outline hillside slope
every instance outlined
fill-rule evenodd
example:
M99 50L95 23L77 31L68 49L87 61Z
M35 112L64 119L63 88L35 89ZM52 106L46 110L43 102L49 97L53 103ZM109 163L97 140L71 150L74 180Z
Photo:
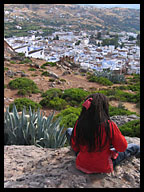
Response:
M121 8L113 8L109 9L105 8L90 8L72 4L5 4L4 6L5 10L9 10L9 14L5 15L5 19L10 19L11 22L5 20L5 34L9 34L9 29L13 35L20 31L25 31L26 29L31 30L36 30L41 29L51 31L53 27L58 30L58 27L63 27L63 29L71 31L74 30L80 31L83 30L97 30L118 31L122 31L133 32L140 31L140 10L135 9ZM22 26L21 30L16 29L16 25ZM23 17L25 19L20 19ZM22 17L19 19L18 17ZM27 26L28 28L24 28Z

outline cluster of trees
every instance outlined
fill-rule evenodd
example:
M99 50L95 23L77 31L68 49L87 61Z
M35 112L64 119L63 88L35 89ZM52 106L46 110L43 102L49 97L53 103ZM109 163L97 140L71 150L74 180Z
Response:
M102 45L103 46L108 45L106 46L110 45L114 45L116 49L119 45L118 41L118 37L113 37L115 38L111 38L107 39L109 38L103 40Z

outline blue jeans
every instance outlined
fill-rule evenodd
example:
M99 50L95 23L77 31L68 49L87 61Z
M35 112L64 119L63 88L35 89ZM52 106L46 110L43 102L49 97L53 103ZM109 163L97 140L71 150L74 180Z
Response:
M116 159L112 159L113 165L114 167L119 164L124 160L132 156L133 155L137 156L135 157L140 157L140 146L132 143L129 143L127 149L123 152L118 152L119 155L118 156ZM71 136L73 128L68 128L66 132L66 136L69 144L71 147ZM78 153L79 152L75 152L76 157ZM111 150L115 150L115 148L111 148Z

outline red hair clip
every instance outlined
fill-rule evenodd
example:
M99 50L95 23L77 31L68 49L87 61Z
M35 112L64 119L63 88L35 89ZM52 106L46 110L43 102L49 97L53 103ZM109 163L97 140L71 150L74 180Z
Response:
M89 98L81 105L83 106L88 110L91 105L91 100L92 102L93 98Z

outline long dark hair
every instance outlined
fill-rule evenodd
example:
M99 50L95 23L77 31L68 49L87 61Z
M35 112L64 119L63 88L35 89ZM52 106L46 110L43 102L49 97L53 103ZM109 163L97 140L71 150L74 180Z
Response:
M88 150L89 152L96 151L100 151L104 148L108 141L110 141L110 128L108 120L110 120L109 111L109 105L108 100L106 96L100 93L95 93L88 96L85 101L90 98L92 98L91 104L89 108L87 110L83 105L82 110L80 116L79 116L76 128L76 145L86 145L88 146ZM102 146L102 140L103 132L101 128L102 124L105 127L106 137L105 141Z

